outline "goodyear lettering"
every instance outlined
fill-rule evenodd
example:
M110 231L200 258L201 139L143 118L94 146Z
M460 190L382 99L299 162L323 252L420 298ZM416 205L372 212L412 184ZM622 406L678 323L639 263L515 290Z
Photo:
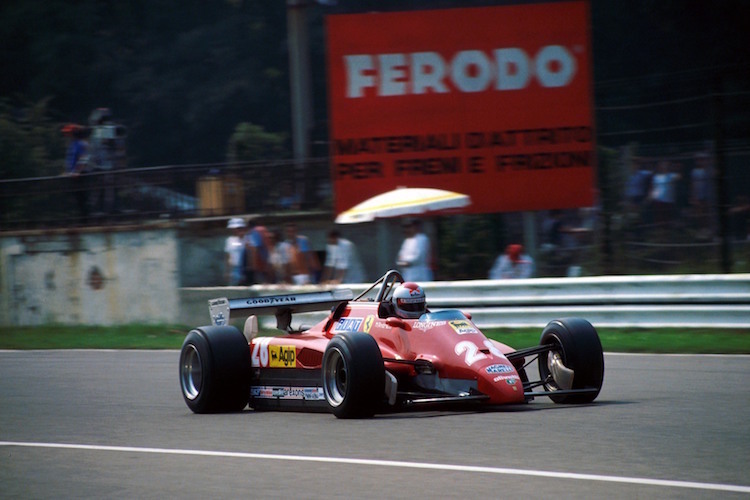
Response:
M273 305L293 303L296 302L297 298L293 296L274 296L270 297L266 297L250 298L245 301L249 305Z
M524 89L534 80L543 88L554 88L567 86L576 74L577 64L573 52L561 45L548 45L540 49L535 55L531 56L524 50L516 47L498 48L488 53L481 50L462 50L448 58L436 52L429 51L409 53L375 54L356 54L343 56L347 79L346 98L361 98L366 96L367 89L373 89L377 96L394 96L449 93L454 89L463 93L473 93L491 90L498 91L510 91Z

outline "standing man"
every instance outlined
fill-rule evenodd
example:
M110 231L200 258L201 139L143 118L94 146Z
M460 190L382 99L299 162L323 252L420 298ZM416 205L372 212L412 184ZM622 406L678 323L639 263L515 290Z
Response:
M233 286L245 285L245 230L246 226L245 221L241 218L232 218L228 221L227 228L231 233L225 241L225 245L224 249L225 255L225 280L228 285Z
M430 265L431 250L429 238L422 231L422 225L420 220L407 220L404 227L406 237L403 242L397 257L397 264L401 270L402 275L407 282L412 281L418 282L433 281L433 275Z
M321 282L326 283L334 284L347 283L360 283L364 282L364 274L362 266L357 254L354 244L350 241L341 237L339 231L334 229L329 232L326 251L326 258Z
M523 252L523 246L519 244L512 244L507 246L506 252L498 257L489 273L489 279L497 280L500 279L523 279L532 278L534 271L534 262L532 257Z
M309 241L306 237L297 233L297 227L295 223L288 223L286 226L286 239L288 256L288 260L291 272L292 282L296 285L306 285L314 282L314 278L320 269L320 265L316 255L312 252Z
M269 254L268 244L269 240L268 233L265 227L261 225L256 225L249 230L245 236L246 258L246 279L248 284L270 283Z

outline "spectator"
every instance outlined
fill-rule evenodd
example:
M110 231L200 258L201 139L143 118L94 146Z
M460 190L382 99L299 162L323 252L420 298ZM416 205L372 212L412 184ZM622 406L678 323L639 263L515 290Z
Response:
M286 226L286 250L290 268L292 282L297 285L301 285L313 283L316 275L320 270L320 265L316 254L312 251L307 237L298 234L296 224L289 222Z
M523 246L519 244L512 244L507 246L505 253L499 256L495 262L489 273L489 279L521 279L532 278L534 271L534 262L532 257L523 253Z
M289 180L284 180L281 184L281 191L278 202L279 208L282 210L300 210L300 196L295 190L293 183Z
M664 160L658 163L657 172L652 179L652 186L651 199L653 203L655 222L662 224L666 224L674 221L677 196L677 182L680 178L680 174L671 170L669 161Z
M695 155L695 166L692 170L690 176L690 202L694 224L695 227L699 228L699 233L703 233L708 230L709 203L711 186L709 171L709 158L708 154L702 152ZM707 235L701 235L707 237Z
M643 162L636 162L634 161L631 174L627 181L625 195L631 213L640 218L644 202L646 202L650 191L652 179L652 173Z
M96 178L97 189L92 190L92 204L94 209L105 214L111 214L116 207L115 177L113 173L115 169L124 167L125 159L125 140L126 132L125 127L115 124L112 119L112 114L110 108L97 108L89 115L89 124L92 131L90 148L91 156L91 170L100 173Z
M364 272L354 244L350 241L341 237L339 231L334 229L328 233L328 239L326 251L326 258L322 277L321 281L325 283L337 284L342 283L360 283L364 282Z
M281 240L278 230L271 230L268 235L268 245L269 255L268 259L269 265L269 282L285 284L291 282L291 272L289 267L288 250L289 244Z
M83 173L87 172L89 168L89 146L86 139L88 135L88 129L76 124L67 124L62 128L62 132L69 140L66 156L66 167L65 174L76 178L72 187L72 191L76 201L80 214L84 220L88 218L89 213L88 200L88 187L87 182L78 177Z
M268 232L264 226L260 225L256 225L248 231L245 236L246 256L246 281L248 284L259 283L268 283L270 278L269 275L269 243Z
M245 231L246 225L244 220L240 218L231 218L228 222L227 227L231 233L226 239L224 248L225 256L225 282L231 286L245 285Z
M414 281L418 282L433 281L433 275L430 265L431 251L429 238L422 231L422 225L420 220L407 220L404 225L405 237L397 257L397 264L400 268L405 281Z

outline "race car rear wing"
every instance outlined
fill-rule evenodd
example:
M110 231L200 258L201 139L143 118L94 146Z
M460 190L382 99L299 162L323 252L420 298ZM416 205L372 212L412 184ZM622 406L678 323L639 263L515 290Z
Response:
M353 292L348 289L339 289L335 290L294 294L231 299L219 298L209 300L209 311L211 319L213 325L221 326L229 323L230 316L245 318L251 315L275 315L277 320L277 329L288 331L291 325L292 314L304 312L321 311L328 309L332 309L342 302L349 301L353 298Z

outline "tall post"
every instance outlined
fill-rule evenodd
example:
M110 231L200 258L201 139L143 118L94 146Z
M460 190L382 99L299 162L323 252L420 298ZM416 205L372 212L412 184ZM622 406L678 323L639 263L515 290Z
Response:
M712 103L714 126L715 178L716 202L718 214L718 230L720 241L720 268L722 273L731 273L732 263L730 244L729 217L728 213L729 207L729 199L727 185L727 179L724 138L723 108L724 104L722 97L723 88L721 77L718 76Z
M291 108L293 155L299 169L304 162L310 155L310 143L309 139L312 122L312 94L310 86L310 69L308 39L307 16L308 0L287 0L287 21L290 77Z

